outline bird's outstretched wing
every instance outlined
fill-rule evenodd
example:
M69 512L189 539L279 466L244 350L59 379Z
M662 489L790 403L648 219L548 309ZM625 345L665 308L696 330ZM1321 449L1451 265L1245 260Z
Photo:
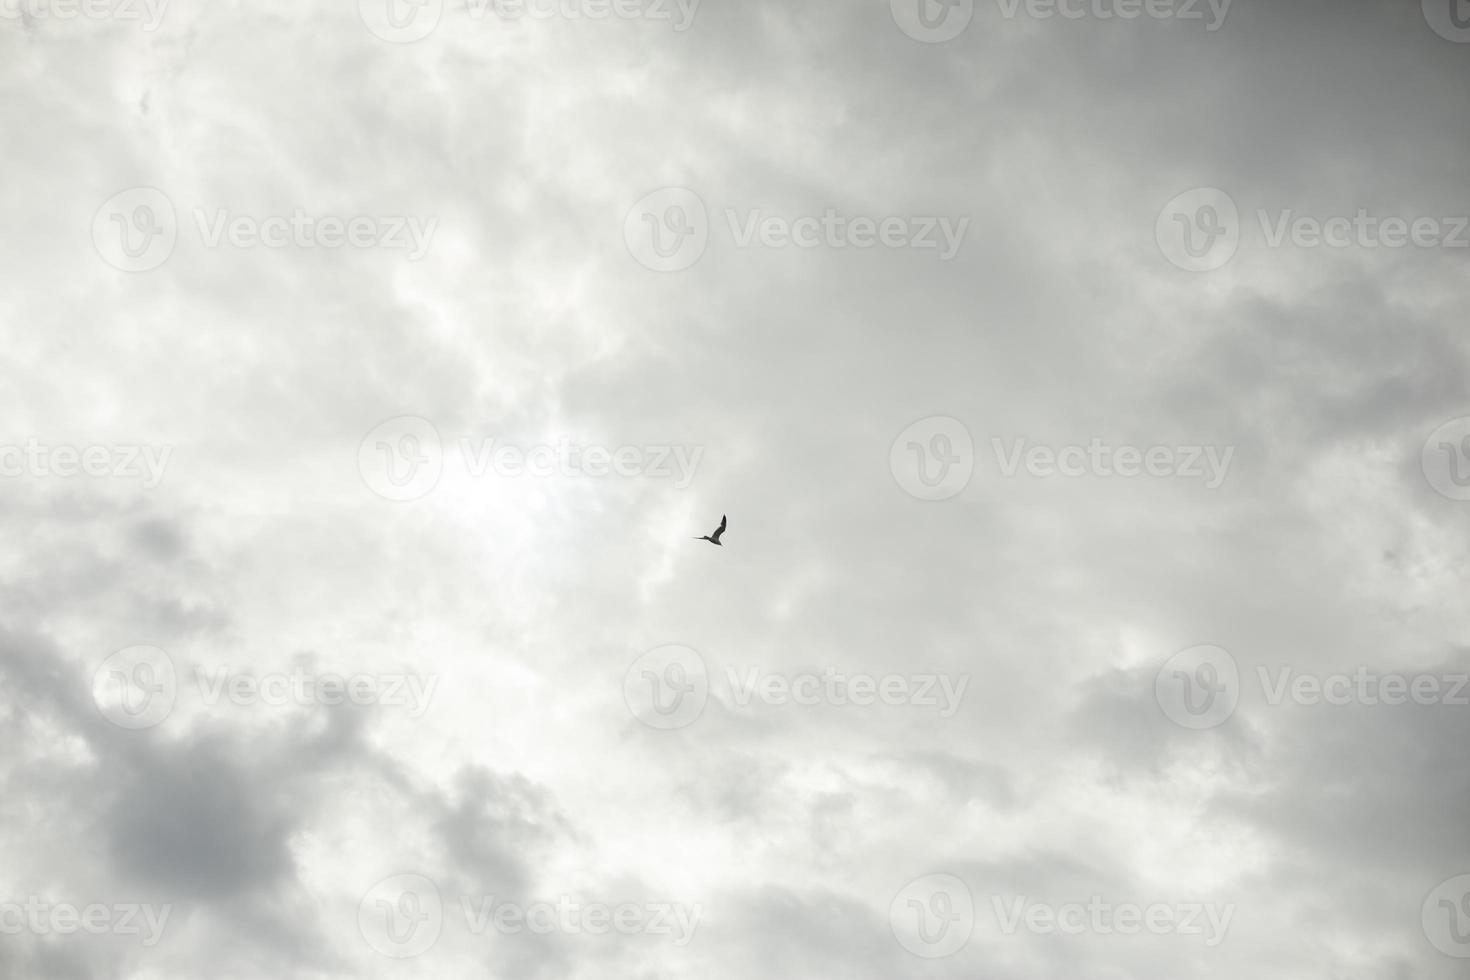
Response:
M716 543L727 528L727 517L722 514L722 519L720 524L711 537Z

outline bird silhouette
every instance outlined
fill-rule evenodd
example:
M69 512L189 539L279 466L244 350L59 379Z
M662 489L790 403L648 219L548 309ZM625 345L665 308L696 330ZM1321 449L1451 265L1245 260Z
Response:
M722 519L717 529L710 535L694 538L698 540L708 541L718 546L722 546L720 538L725 531L727 526L727 519L725 515L722 515Z

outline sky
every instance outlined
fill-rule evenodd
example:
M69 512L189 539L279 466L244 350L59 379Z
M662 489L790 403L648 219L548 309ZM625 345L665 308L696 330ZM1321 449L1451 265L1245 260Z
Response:
M739 0L0 0L0 119L7 141L0 302L0 581L0 975L28 980L807 977L925 980L1451 980L1470 958L1470 607L1463 601L1470 550L1469 5L1463 0L870 0L825 4Z

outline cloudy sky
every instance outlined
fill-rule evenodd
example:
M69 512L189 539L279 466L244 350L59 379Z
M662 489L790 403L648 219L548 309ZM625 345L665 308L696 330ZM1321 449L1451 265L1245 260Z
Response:
M1450 980L1470 958L1470 606L1464 602L1470 548L1469 7L1464 0L852 0L419 0L0 0L0 114L5 130L0 479L5 615L0 625L0 976L57 980L763 977Z

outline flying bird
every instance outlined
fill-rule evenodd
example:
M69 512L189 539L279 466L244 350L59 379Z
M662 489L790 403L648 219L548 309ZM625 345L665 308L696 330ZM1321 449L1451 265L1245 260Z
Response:
M727 519L725 515L722 515L722 519L717 529L710 535L694 538L698 540L708 541L718 546L722 546L720 538L725 531L727 526Z

